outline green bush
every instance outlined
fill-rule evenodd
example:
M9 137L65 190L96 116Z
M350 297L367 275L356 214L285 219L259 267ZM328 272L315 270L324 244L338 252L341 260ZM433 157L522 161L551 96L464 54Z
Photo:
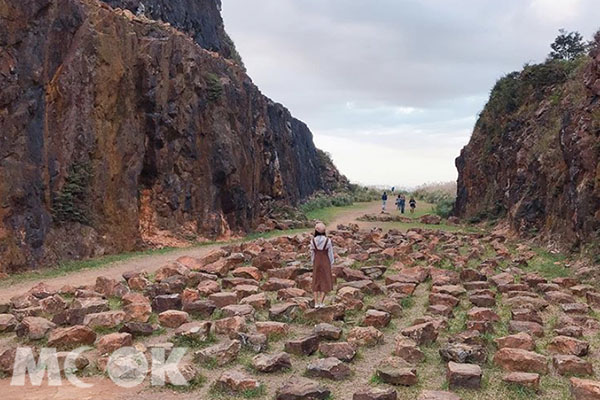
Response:
M453 210L455 202L455 200L453 199L444 199L435 204L433 212L443 218L448 218L451 214Z
M216 101L220 98L223 93L223 86L218 76L212 73L206 74L207 86L207 96L208 100L212 102Z
M357 185L350 185L348 190L331 194L320 193L312 197L299 206L300 210L305 214L313 211L330 207L340 207L353 205L356 202L366 202L380 199L381 195L379 191L374 189L364 187Z
M89 224L89 211L87 203L87 197L92 173L90 165L86 163L78 163L71 167L63 185L60 191L55 194L52 203L52 213L55 221L59 223L72 222L78 222L84 224Z

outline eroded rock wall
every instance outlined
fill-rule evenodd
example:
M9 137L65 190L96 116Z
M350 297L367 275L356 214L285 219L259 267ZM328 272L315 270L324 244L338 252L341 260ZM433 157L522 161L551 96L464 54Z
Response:
M456 161L459 174L457 199L455 211L459 216L476 220L488 218L506 219L515 231L545 240L577 247L597 244L600 236L600 52L594 51L591 55L576 62L557 62L525 67L523 71L508 75L497 83L485 108L478 119L470 141Z
M95 0L0 0L0 264L5 272L54 263L61 259L78 258L131 250L153 243L172 244L201 236L220 237L252 228L258 217L261 198L277 198L293 204L317 190L329 190L346 180L320 156L312 141L312 135L306 125L292 117L287 109L263 96L238 63L202 47L186 33L165 24L115 9Z

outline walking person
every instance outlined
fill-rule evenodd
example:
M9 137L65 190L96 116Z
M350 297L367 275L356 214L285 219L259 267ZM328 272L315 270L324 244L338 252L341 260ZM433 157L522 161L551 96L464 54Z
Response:
M313 265L312 282L312 286L315 308L321 308L325 306L325 298L327 293L333 290L333 285L332 266L334 262L334 258L333 247L331 239L326 236L326 226L322 223L317 223L315 227L315 232L310 244L311 256L311 260Z
M409 201L410 210L411 214L414 213L416 206L416 199L415 201L414 197L411 197Z
M383 192L383 194L381 198L382 202L382 209L381 213L385 213L386 209L386 204L388 197L386 192Z
M399 193L397 201L398 209L402 215L405 211L405 204L406 200L404 195Z

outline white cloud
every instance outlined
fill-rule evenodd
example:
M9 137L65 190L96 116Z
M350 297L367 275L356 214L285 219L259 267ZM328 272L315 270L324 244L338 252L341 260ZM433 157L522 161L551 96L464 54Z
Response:
M561 28L580 31L587 39L600 27L600 8L596 0L254 0L223 0L225 27L233 38L253 80L265 94L286 105L295 116L308 124L314 134L316 143L331 153L340 170L352 179L366 183L391 183L396 175L417 185L421 181L440 181L456 177L454 159L468 140L477 115L482 109L496 80L507 73L521 68L526 62L542 62L550 50L549 46ZM368 169L356 162L357 158L369 160ZM408 175L397 163L410 166Z
M553 22L565 22L570 21L580 15L582 3L582 0L532 0L530 7L538 18L542 20L549 20Z

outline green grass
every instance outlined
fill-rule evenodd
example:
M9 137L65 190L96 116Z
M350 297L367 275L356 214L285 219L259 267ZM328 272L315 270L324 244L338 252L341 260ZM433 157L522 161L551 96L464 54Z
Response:
M565 267L565 263L566 257L562 254L553 254L542 249L533 249L538 255L528 261L528 265L525 269L528 271L537 272L546 279L551 279L570 276L570 272L568 268Z
M182 392L182 393L195 391L197 389L203 386L206 380L202 375L198 374L198 375L189 381L187 385L178 385L168 384L164 386L167 388L173 390L177 392Z
M307 218L316 220L321 221L325 223L329 223L335 219L338 215L345 212L350 211L358 210L365 207L365 205L370 203L354 203L353 205L343 206L334 206L322 208L310 211L306 213Z
M217 342L216 337L211 332L205 340L200 340L199 338L187 336L176 336L171 339L171 342L177 347L187 347L197 349L201 349L213 344Z

